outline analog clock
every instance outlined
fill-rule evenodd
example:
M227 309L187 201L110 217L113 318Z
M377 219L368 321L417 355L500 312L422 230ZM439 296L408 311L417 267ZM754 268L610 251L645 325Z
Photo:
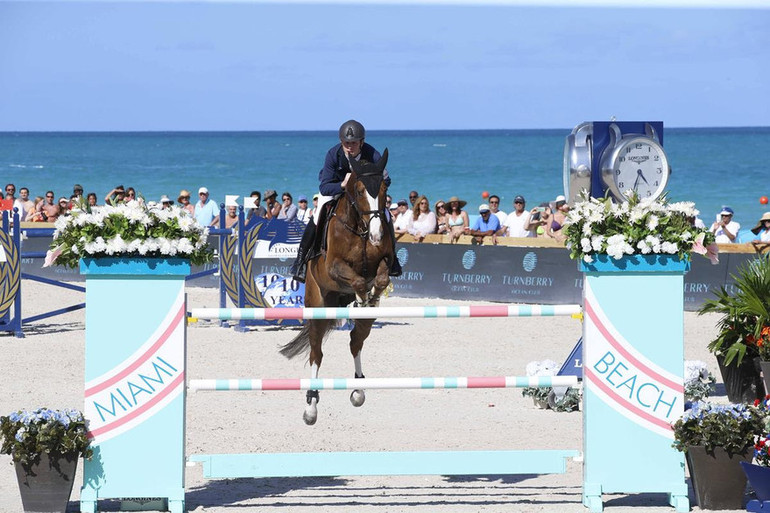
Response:
M667 157L652 126L645 123L645 134L628 134L623 136L617 124L613 123L609 125L610 133L610 142L603 153L600 166L602 182L615 201L620 202L627 201L627 192L631 190L636 192L641 199L656 199L661 196L665 189L670 173L670 169Z

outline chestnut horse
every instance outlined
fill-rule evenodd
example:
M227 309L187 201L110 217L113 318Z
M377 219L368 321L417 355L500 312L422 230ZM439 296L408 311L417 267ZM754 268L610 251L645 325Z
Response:
M342 307L354 301L356 306L377 306L382 293L389 284L389 270L394 257L391 221L384 214L387 186L383 176L388 157L386 148L381 158L377 163L351 161L352 172L334 211L328 222L326 250L317 258L309 262L305 290L305 307ZM289 359L308 351L312 378L317 378L323 356L321 343L338 322L333 319L308 319L299 335L281 348L281 353ZM375 319L356 319L350 335L350 350L354 360L356 378L363 378L361 352L364 342L370 332ZM306 424L313 425L317 419L318 390L308 390L307 405L303 417ZM364 390L354 390L349 398L357 408L365 402Z

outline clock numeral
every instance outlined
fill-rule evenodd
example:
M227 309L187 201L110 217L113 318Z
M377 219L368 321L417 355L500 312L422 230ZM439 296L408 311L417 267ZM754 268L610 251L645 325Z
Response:
M635 149L641 149L643 145L642 143L637 143L633 146L635 146ZM630 148L629 149L630 151Z
M657 154L653 157L653 161L658 162L660 159L659 155Z
M659 174L662 174L663 172L661 167L657 167L659 168L656 168L656 172Z
M657 186L655 187L659 186L659 182L657 181L655 181L654 184L654 186Z
M625 162L626 158L624 156L620 156L618 159L619 162Z
M618 186L621 191L625 188L624 182L618 182Z
M648 195L648 197L652 196L652 191L650 190L648 190L646 194L647 197Z

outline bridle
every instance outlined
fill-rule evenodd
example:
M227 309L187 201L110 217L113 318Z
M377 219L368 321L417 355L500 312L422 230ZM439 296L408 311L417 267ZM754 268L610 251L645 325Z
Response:
M372 219L377 218L384 224L387 220L384 216L384 212L378 209L372 210L362 210L346 186L345 191L345 197L356 213L357 217L355 224L352 227L335 212L333 216L337 217L343 226L352 233L361 238L362 242L362 275L365 276L367 272L367 260L366 249L367 239L370 234L370 227ZM382 173L372 172L368 172L360 175L356 174L356 179L355 183L366 177L379 177L376 188L380 188L384 178ZM377 197L379 201L379 190ZM368 220L364 217L368 215Z
M372 219L377 218L384 222L384 216L382 211L378 209L372 210L362 210L351 193L345 188L345 195L346 198L357 214L357 219L353 227L350 226L335 213L334 215L338 217L343 226L354 234L365 240L370 235L370 226ZM382 174L374 172L368 173L362 173L360 176L356 175L356 182L361 181L361 177L380 176L377 186L379 187L382 181ZM367 221L365 216L370 216Z

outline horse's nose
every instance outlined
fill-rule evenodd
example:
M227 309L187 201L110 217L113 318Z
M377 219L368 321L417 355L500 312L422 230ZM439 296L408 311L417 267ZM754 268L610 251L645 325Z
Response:
M370 221L369 238L370 241L373 245L378 246L382 239L382 224L379 218L375 217Z

